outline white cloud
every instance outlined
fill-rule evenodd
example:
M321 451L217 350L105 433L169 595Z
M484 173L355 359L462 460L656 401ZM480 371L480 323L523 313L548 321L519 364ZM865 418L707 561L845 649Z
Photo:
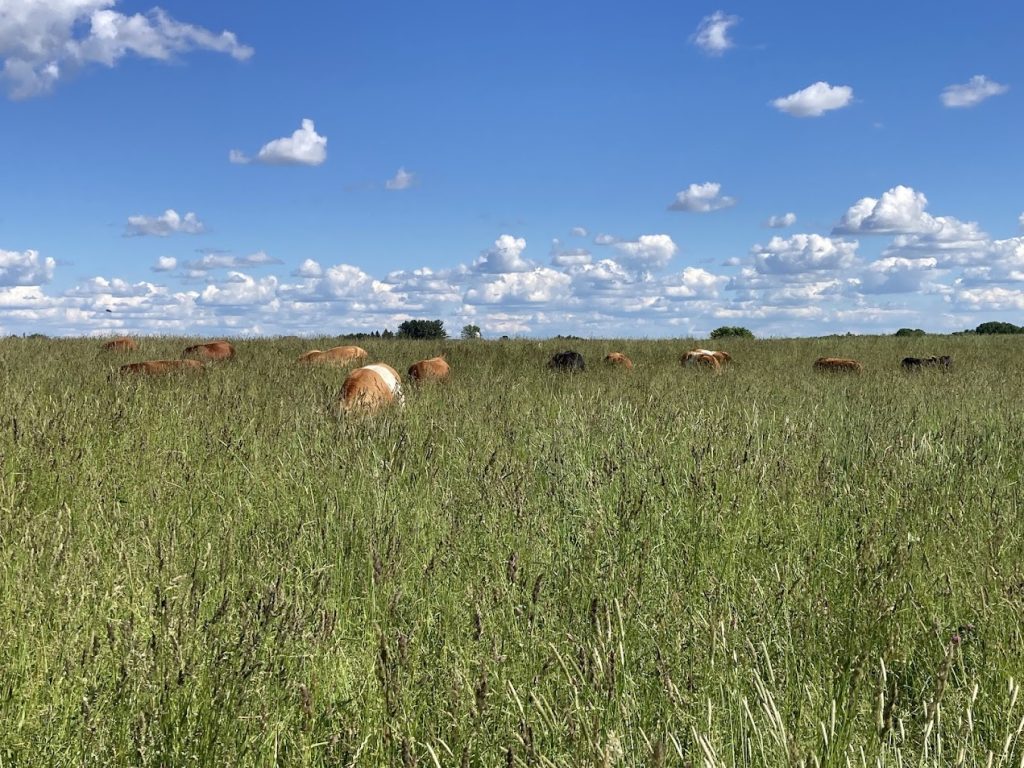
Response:
M719 56L734 45L728 35L730 28L739 23L740 16L726 14L721 11L717 11L712 14L703 18L692 38L693 43L707 54L715 56Z
M166 272L176 270L178 263L176 257L166 256L160 256L155 264L151 268L152 271L157 272Z
M125 232L125 237L150 235L164 237L177 233L188 234L200 234L205 231L205 227L194 212L188 212L183 216L173 209L168 209L162 215L153 217L141 215L129 216Z
M620 241L615 243L614 247L620 254L623 261L642 269L660 268L666 265L679 249L669 235L663 234L654 235L642 235L635 241Z
M67 291L66 296L91 296L107 298L124 298L155 295L159 289L154 284L144 281L133 284L119 278L108 279L101 276L97 276L89 279Z
M275 139L263 145L254 159L250 158L241 151L233 148L229 153L229 161L236 164L246 164L254 161L259 163L271 165L295 165L318 166L323 164L327 157L327 137L317 134L313 120L307 118L302 120L301 126L289 137Z
M721 185L715 182L706 182L702 184L691 183L687 189L677 193L675 201L668 206L668 210L701 213L705 213L730 207L736 204L735 198L720 195Z
M240 272L230 272L225 283L208 285L201 293L197 301L202 305L229 307L243 307L252 305L265 304L276 298L278 284L278 280L275 276L271 276L257 280L251 276Z
M205 253L200 259L188 260L181 264L182 268L189 271L195 275L217 269L230 269L235 270L277 264L281 264L280 260L273 258L261 250L245 256L235 256L231 254L215 251Z
M37 286L48 282L52 279L57 262L51 257L41 258L38 252L34 250L18 251L9 251L0 249L0 286Z
M320 264L316 261L312 259L305 259L295 273L296 276L307 278L318 278L322 276L323 270Z
M784 97L778 98L772 101L772 105L778 110L796 117L818 117L829 111L846 107L851 101L853 97L853 89L848 86L833 86L826 82L819 81L801 90Z
M775 235L767 245L756 245L751 251L757 271L764 274L797 274L816 271L844 269L852 265L855 259L858 242L835 239L814 234L796 234L787 239Z
M795 213L788 212L780 216L776 215L771 216L764 222L764 226L768 228L786 228L791 226L796 223L797 219Z
M385 189L397 191L407 189L415 183L415 174L407 171L404 167L400 167L396 173L395 176L385 182Z
M688 299L700 297L705 298L718 296L718 290L728 282L728 278L711 273L701 268L691 267L686 267L681 273L666 280L664 284L664 293L671 297Z
M117 0L4 0L0 13L0 59L3 63L0 78L6 81L10 97L26 98L49 92L58 81L70 73L94 63L112 67L129 53L149 60L172 61L176 55L195 50L209 50L227 54L238 60L248 59L254 53L250 47L240 44L233 32L214 33L204 28L177 21L160 8L155 8L144 14L127 15L111 10Z
M500 275L495 280L487 282L480 287L468 290L465 295L465 301L470 304L507 304L530 303L540 304L568 298L571 278L564 273L545 267L539 267L527 272L514 272Z
M614 236L609 234L602 233L598 233L594 239L594 243L598 245L607 245L616 243L619 239Z
M956 292L956 300L973 310L998 311L1019 311L1024 310L1024 290L1006 288L999 286L994 287L961 289Z
M976 75L966 83L947 86L941 94L942 103L948 108L967 108L975 106L993 96L1004 94L1009 90L1009 86L992 81L982 75Z
M578 237L586 237L589 231L584 227L580 226L576 226L571 229L571 235ZM1024 221L1024 214L1022 214L1022 221Z
M1019 217L1018 220L1018 225L1021 230L1024 230L1024 212L1022 212Z
M521 256L526 246L526 240L503 233L495 242L493 248L483 252L473 265L478 271L486 273L504 273L523 272L533 269L535 265Z
M863 293L911 293L921 290L924 280L935 271L939 261L932 257L921 258L885 257L870 263L862 275L859 290Z

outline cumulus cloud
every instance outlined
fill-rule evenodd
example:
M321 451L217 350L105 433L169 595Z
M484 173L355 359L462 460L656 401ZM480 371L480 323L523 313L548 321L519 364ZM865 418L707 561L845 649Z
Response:
M316 261L312 259L305 259L295 272L295 276L306 278L317 278L322 276L323 270L320 264Z
M584 227L580 226L576 226L571 229L571 234L576 237L586 237L588 234L588 230ZM1022 214L1022 221L1024 221L1024 214Z
M225 307L241 307L268 303L276 298L278 279L274 276L258 279L241 272L230 272L225 283L208 285L201 293L197 300L198 304Z
M114 298L123 298L155 295L159 289L154 284L144 281L132 283L119 278L108 279L101 276L97 276L89 279L67 291L66 296L90 296Z
M413 185L415 181L415 174L406 170L404 167L400 167L396 173L395 176L385 182L385 187L389 190L398 191L407 189Z
M619 239L612 235L604 233L598 233L594 239L594 243L598 245L605 245L614 244Z
M499 273L524 272L533 269L535 265L521 256L526 246L526 240L503 233L495 242L492 248L482 252L480 256L474 263L474 268L481 272L488 273Z
M786 228L791 226L796 223L797 218L795 214L796 213L788 212L780 216L778 215L772 215L764 222L763 226L770 228Z
M947 86L943 91L940 98L946 108L967 108L975 106L994 96L1004 94L1009 90L1009 86L995 82L982 75L976 75L966 83Z
M732 197L720 195L721 185L715 182L706 182L702 184L691 183L687 189L677 193L675 201L668 206L668 210L701 213L705 213L730 207L736 204L736 200Z
M717 11L712 14L703 18L691 39L696 46L706 53L713 56L719 56L735 45L728 35L729 30L741 21L739 16L726 14L722 11Z
M0 286L37 286L48 282L52 279L56 265L56 261L50 257L41 258L38 252L34 250L18 251L9 251L0 249Z
M327 157L327 137L317 134L313 120L307 118L302 120L301 125L291 136L275 139L263 145L255 157L251 158L240 150L232 149L229 153L229 161L236 164L247 164L253 161L269 165L294 165L317 166L324 164Z
M860 280L859 290L863 293L909 293L921 290L923 281L935 272L939 260L932 257L919 258L885 257L868 264Z
M678 251L678 247L669 235L663 234L641 235L636 241L618 241L613 246L620 255L622 261L643 269L653 269L665 266Z
M848 86L833 86L826 82L819 81L803 89L784 97L777 98L771 102L776 109L796 117L818 117L829 111L846 107L853 99L853 89Z
M113 67L127 55L162 61L173 61L177 55L194 50L208 50L227 54L239 61L248 59L254 50L240 43L232 32L215 33L201 27L177 21L160 8L130 15L111 10L117 0L5 0L0 11L0 59L3 63L0 77L7 85L9 95L16 99L32 97L48 92L64 77L91 64Z
M178 265L177 259L175 257L167 256L161 256L151 268L152 271L157 272L167 272L175 270Z
M528 303L539 304L552 302L557 299L568 298L571 279L567 274L545 267L538 267L530 271L503 274L477 288L470 288L465 295L465 301L470 304L511 304Z
M851 266L855 260L859 242L835 239L814 234L796 234L786 239L775 235L767 245L756 245L751 251L757 271L764 274L798 274L815 271L844 269Z
M128 237L149 235L163 237L178 233L185 234L200 234L205 231L205 227L194 212L188 212L183 216L173 209L168 209L163 214L156 216L135 215L129 216L124 235Z
M679 274L669 278L664 283L664 291L667 296L686 299L716 297L719 291L729 280L724 276L716 275L701 268L687 267Z
M965 305L974 310L999 311L1017 311L1024 310L1024 290L996 286L983 288L960 288L955 294L957 302Z

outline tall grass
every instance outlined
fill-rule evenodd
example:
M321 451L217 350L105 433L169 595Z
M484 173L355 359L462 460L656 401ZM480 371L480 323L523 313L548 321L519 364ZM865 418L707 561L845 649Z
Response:
M566 342L368 343L371 357L399 368L445 349L455 376L448 385L412 388L406 408L371 419L331 416L343 371L293 365L298 353L333 340L239 341L237 359L196 376L127 381L111 373L123 361L177 356L186 339L150 339L132 356L98 352L94 340L7 339L0 342L0 763L7 765L877 765L1023 765L1024 507L1024 360L1015 338L862 339L724 343L736 361L719 376L678 367L688 342L573 342L590 366L583 375L557 375L543 365ZM897 364L903 354L953 354L955 370L904 374ZM815 374L810 363L826 353L856 357L867 365L862 376ZM597 364L611 348L629 353L638 367L631 373Z

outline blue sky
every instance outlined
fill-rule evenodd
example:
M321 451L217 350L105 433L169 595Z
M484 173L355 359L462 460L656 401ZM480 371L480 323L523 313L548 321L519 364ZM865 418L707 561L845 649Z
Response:
M820 3L538 3L305 3L287 12L272 4L170 0L158 6L125 0L1 0L0 10L0 333L333 334L395 326L409 317L441 317L451 330L475 322L488 335L699 336L722 324L744 324L761 335L792 336L834 332L889 332L903 326L955 331L988 319L1020 320L1024 306L1024 164L1019 53L1022 13L1007 3L980 6L862 3L855 9Z

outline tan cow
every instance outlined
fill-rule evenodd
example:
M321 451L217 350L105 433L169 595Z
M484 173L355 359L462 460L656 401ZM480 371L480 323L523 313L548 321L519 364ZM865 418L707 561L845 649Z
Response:
M416 381L436 380L440 381L447 380L450 375L450 367L442 355L436 357L419 361L411 365L408 370L408 374L410 378Z
M368 353L359 346L337 346L325 351L313 350L299 357L298 363L344 365L367 357Z
M102 345L103 350L119 352L125 352L137 350L138 344L132 339L128 337L119 337L108 341Z
M863 365L859 362L853 359L829 357L820 357L813 364L814 369L820 371L829 371L859 373L863 371Z
M235 356L235 350L232 344L222 340L190 346L183 351L182 358L194 357L200 360L216 361L230 359Z
M122 374L145 375L150 376L163 375L178 372L199 372L204 370L203 364L196 360L155 360L123 365L118 369Z
M339 408L344 412L358 408L373 411L397 401L400 406L405 404L399 375L395 369L383 362L358 368L350 372L343 383L338 399Z
M702 361L702 358L710 356L716 359L720 366L725 364L731 361L731 355L724 351L701 349L695 349L685 353L680 362L687 366L699 364L708 365L707 363Z
M628 370L632 370L634 366L630 358L624 354L619 352L610 352L605 356L604 360L606 364L620 366L625 368Z

